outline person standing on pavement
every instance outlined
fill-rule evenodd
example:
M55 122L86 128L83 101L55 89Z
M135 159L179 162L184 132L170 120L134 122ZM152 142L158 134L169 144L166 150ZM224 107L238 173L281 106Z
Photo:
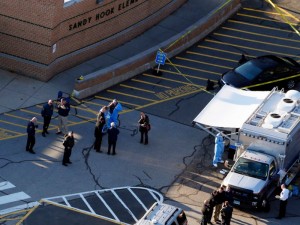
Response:
M228 185L225 190L225 200L229 202L230 205L232 205L234 200L233 195L233 194L230 187Z
M35 154L35 151L34 153L33 148L35 144L35 130L38 126L37 124L36 126L37 120L36 116L35 118L34 116L29 122L27 126L27 134L28 134L26 147L26 151L30 152L31 154Z
M221 216L222 220L221 221L221 225L230 225L231 220L233 211L233 207L230 205L228 201L225 201L221 210Z
M53 102L51 99L47 101L49 102L47 103L43 106L41 113L41 117L42 116L44 120L43 127L42 136L45 137L45 134L50 134L48 133L48 129L53 113Z
M201 210L202 214L202 218L200 224L203 225L212 224L211 221L211 219L213 211L213 207L210 203L209 200L204 200L204 204Z
M57 106L58 112L58 130L56 134L61 134L63 130L63 134L67 134L68 132L67 124L68 120L67 120L69 113L70 109L70 105L67 102L65 98L62 98L60 102L59 102Z
M214 220L216 223L220 223L221 222L219 218L220 213L222 206L222 205L225 200L225 194L224 189L225 188L221 187L217 190L217 192L214 198L215 202L214 213L213 218L214 216Z
M147 145L148 143L148 131L150 130L150 126L149 117L143 112L141 112L139 122L138 120L139 126L139 132L141 133L140 142L141 144L145 140L144 144Z
M111 147L113 147L112 155L115 155L116 153L115 148L116 150L116 144L119 132L119 131L118 127L117 129L114 122L111 122L111 126L108 130L107 132L108 134L108 150L107 154L109 155L111 151Z
M67 166L69 165L67 164L72 164L71 160L70 162L70 157L72 152L72 148L73 148L75 143L74 136L72 131L69 131L71 132L67 132L69 133L65 135L63 143L64 149L64 153L63 158L62 165Z
M289 197L289 192L291 192L287 189L285 184L282 184L281 186L281 190L282 190L280 194L281 195L276 195L275 197L280 200L280 205L278 218L277 216L276 219L283 219L281 218L285 217L286 211L287 202Z
M97 120L94 132L95 139L94 144L94 148L96 151L97 152L102 152L101 150L102 138L103 134L102 132L103 126L104 126L106 122L105 117L105 112L107 107L102 107L99 112L98 117L97 115Z
M224 163L223 159L222 161L222 156L224 152L224 142L223 137L221 133L218 133L215 138L215 145L214 150L213 165L214 167L218 167L217 163Z

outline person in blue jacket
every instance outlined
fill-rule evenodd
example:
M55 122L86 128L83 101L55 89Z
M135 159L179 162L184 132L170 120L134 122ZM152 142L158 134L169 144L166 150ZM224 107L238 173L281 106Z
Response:
M216 167L218 166L217 163L224 163L223 159L222 161L222 156L224 152L224 141L223 137L221 133L218 133L215 138L214 156L213 161L213 166Z

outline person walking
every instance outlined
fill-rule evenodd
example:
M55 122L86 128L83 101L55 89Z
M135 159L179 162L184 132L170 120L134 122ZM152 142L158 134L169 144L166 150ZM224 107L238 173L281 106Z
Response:
M233 207L230 205L228 201L225 201L221 210L221 212L220 210L222 220L221 221L221 225L230 225L231 220L233 211Z
M141 133L140 142L141 144L145 140L144 144L147 145L148 143L148 131L150 130L150 126L149 117L143 112L141 112L139 122L138 120L139 126L139 132Z
M108 134L108 150L107 154L109 155L111 151L111 147L113 148L112 155L115 155L116 153L115 148L116 150L116 144L119 132L119 130L116 126L114 122L111 122L111 126L108 130L107 132Z
M35 130L38 126L37 124L36 126L37 120L36 116L35 118L34 116L29 122L27 126L27 134L28 134L27 138L26 151L30 152L31 154L35 154L35 151L34 153L33 148L35 144Z
M58 130L56 134L61 134L63 130L63 134L67 134L68 133L67 122L68 122L67 118L69 114L70 108L70 106L68 102L67 102L65 98L61 98L61 100L58 104L57 106L58 112Z
M213 207L209 201L210 200L204 200L204 204L201 210L202 214L202 218L200 222L201 225L213 224L211 222L211 220L213 211Z
M287 202L289 197L289 190L287 189L285 184L282 184L281 186L281 190L282 190L280 194L281 195L276 195L275 197L280 200L280 204L278 217L275 218L277 219L283 219L281 218L285 217L286 211Z
M48 131L48 130L53 113L53 101L51 99L47 101L49 102L44 105L43 106L41 113L41 117L42 116L44 120L43 127L42 135L43 137L47 136L44 134L49 134Z
M63 158L62 165L67 166L73 162L70 161L70 157L72 152L72 148L73 148L75 143L74 136L72 131L69 131L71 132L67 132L69 133L65 135L63 143L64 149L64 153Z
M222 206L222 205L225 200L225 195L224 188L222 187L220 187L217 191L216 195L214 197L215 205L214 209L214 213L213 218L214 216L214 220L216 223L220 223L222 221L219 218L220 213Z
M105 117L105 112L107 107L102 107L99 112L98 117L97 115L97 120L96 125L94 131L95 140L94 143L94 148L96 151L97 152L102 152L101 149L102 140L103 132L102 134L103 126L104 126L106 122Z

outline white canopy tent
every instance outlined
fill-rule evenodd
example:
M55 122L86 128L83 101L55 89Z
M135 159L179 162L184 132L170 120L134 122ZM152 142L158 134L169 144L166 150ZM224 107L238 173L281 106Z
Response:
M198 115L194 120L194 123L204 126L214 127L221 128L241 128L243 124L270 93L270 91L248 91L239 89L226 85L222 87L222 88L206 106Z

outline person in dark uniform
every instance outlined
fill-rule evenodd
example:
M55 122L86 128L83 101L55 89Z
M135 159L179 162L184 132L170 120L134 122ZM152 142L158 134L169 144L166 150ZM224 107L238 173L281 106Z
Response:
M281 195L276 195L275 197L280 200L280 205L278 218L277 216L276 219L280 219L284 217L285 217L286 211L287 202L289 197L289 191L286 187L285 184L282 184L281 186L281 190L282 190L280 194Z
M28 134L26 147L26 151L31 152L29 153L35 154L35 151L34 153L33 148L35 144L35 130L38 126L37 124L36 126L37 120L36 116L35 118L34 116L29 122L27 126L27 134Z
M148 143L148 133L150 125L149 118L144 112L141 112L140 118L138 122L139 124L139 131L141 134L140 143L143 143L144 139L145 136L145 140L144 144L147 145Z
M107 132L108 134L108 150L107 154L109 155L111 150L111 147L113 147L112 155L115 155L116 153L115 148L116 150L116 144L119 132L119 131L118 127L117 129L114 122L111 122L111 126L108 130Z
M232 205L234 200L233 195L233 194L230 187L228 186L227 185L225 192L225 200L229 202L230 205Z
M217 223L222 222L219 219L220 211L222 207L222 205L225 200L225 194L224 189L225 188L221 187L217 190L217 192L214 198L215 202L214 213L214 221Z
M202 217L200 224L203 225L212 224L211 221L213 211L213 207L210 203L209 200L204 200L204 204L201 210L203 216Z
M43 107L41 112L41 116L42 116L44 120L43 127L42 136L45 137L45 134L50 134L48 133L48 129L53 113L53 101L50 99Z
M63 143L64 149L64 153L63 158L62 165L67 166L69 166L66 164L71 164L72 162L71 163L70 158L72 151L72 149L75 143L74 138L73 132L71 131L69 132L67 132L69 133L65 135Z
M222 208L220 212L221 212L221 216L222 220L221 221L221 225L230 225L231 220L232 216L233 208L229 203L228 201L225 201Z
M101 150L102 138L103 134L102 132L103 126L104 126L106 122L105 117L105 112L107 107L102 107L97 117L97 120L94 132L95 140L94 144L94 148L96 151L97 152L102 152Z

